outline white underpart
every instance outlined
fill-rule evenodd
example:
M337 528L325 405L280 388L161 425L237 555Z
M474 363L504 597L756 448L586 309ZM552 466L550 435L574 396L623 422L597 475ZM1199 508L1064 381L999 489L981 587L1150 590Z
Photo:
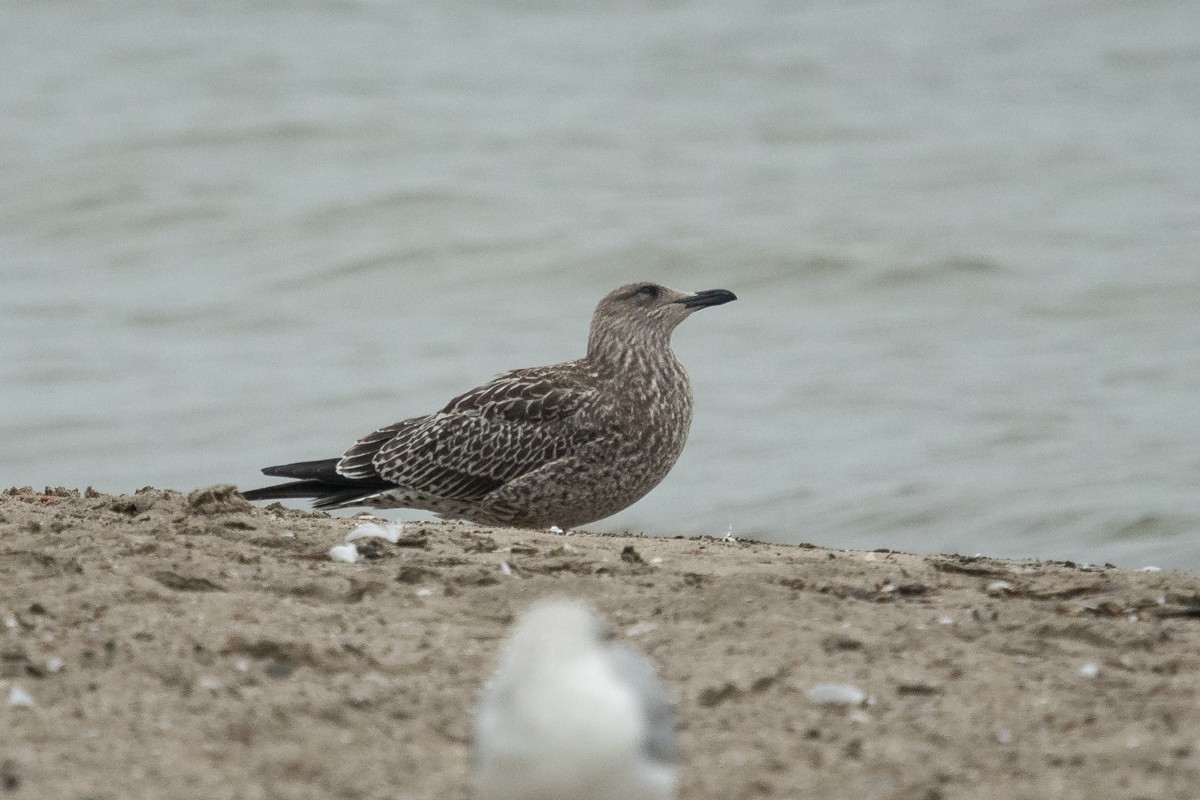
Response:
M520 620L511 635L499 668L485 689L476 717L473 774L476 800L668 800L676 795L675 766L648 753L651 697L663 697L659 685L623 673L615 649L601 641L595 617L585 605L573 602L539 603Z

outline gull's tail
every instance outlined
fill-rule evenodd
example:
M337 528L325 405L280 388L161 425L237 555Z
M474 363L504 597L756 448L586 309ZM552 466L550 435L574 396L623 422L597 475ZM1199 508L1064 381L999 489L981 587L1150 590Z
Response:
M261 470L265 475L294 479L287 482L241 492L246 499L252 501L303 498L313 498L313 508L330 509L359 504L363 499L387 489L395 487L379 479L366 479L348 478L337 472L338 458L334 458L273 466Z

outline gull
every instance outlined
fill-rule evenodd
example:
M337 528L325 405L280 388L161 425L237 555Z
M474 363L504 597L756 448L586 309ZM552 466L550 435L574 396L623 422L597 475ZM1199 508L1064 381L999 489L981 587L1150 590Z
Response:
M421 509L486 525L569 529L615 514L639 500L664 479L683 450L692 420L693 399L689 377L669 346L673 330L695 311L736 300L734 293L721 289L682 293L649 281L621 286L600 300L592 318L585 357L571 362L509 371L453 399L436 413L406 419L370 433L336 458L279 465L263 469L264 474L293 480L242 493L249 500L313 497L316 509L361 507Z
M670 800L675 797L677 749L674 709L649 662L641 653L603 641L597 616L587 605L576 601L553 600L537 603L518 620L507 642L497 671L485 688L476 713L471 765L476 800Z

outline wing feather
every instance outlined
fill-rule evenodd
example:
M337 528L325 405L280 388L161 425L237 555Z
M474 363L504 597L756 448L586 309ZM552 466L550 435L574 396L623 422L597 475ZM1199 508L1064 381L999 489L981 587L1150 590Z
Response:
M600 433L583 423L584 412L597 397L596 387L586 374L573 374L568 365L512 371L451 400L439 413L403 421L378 430L360 440L344 454L337 467L339 474L354 478L376 478L434 496L458 500L477 500L505 483L575 451Z

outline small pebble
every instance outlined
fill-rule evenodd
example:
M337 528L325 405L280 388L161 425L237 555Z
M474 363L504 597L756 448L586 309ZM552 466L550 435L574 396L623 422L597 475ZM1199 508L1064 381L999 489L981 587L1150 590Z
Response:
M512 570L510 566L507 561L502 561L500 565L500 569L503 575L508 576L512 576Z
M35 706L34 698L18 684L14 683L11 688L7 700L7 705L11 707L18 707L31 708Z
M422 587L417 589L415 593L419 597L428 597L433 594L433 590L427 587Z
M1080 674L1086 678L1096 678L1100 672L1100 666L1093 662L1089 662L1080 667Z
M264 670L268 676L281 679L289 677L295 672L295 665L286 659L278 658L269 663Z
M833 705L860 706L867 698L866 694L860 689L852 685L844 684L823 683L814 685L806 691L806 695L810 701L820 704Z
M647 633L656 629L656 624L649 622L638 622L627 629L626 634L627 637L635 637Z

